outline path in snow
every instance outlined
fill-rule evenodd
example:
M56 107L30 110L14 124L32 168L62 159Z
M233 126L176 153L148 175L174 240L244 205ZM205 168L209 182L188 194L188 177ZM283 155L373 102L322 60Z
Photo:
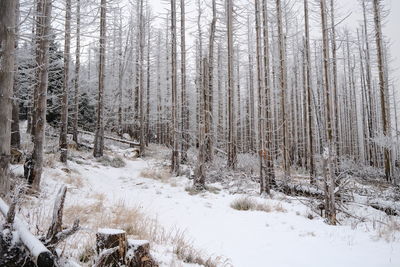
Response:
M236 211L230 208L230 203L238 197L222 191L217 194L207 192L201 195L189 195L184 188L190 183L185 177L173 178L175 182L171 184L165 183L152 179L139 177L141 171L147 168L152 168L151 161L137 160L126 160L127 166L120 168L104 167L94 162L90 162L98 167L81 165L71 162L70 167L77 170L87 181L87 187L78 190L73 194L81 194L83 199L87 193L106 193L108 201L116 202L122 199L127 206L143 206L144 212L157 218L160 224L167 228L175 227L185 231L187 237L191 239L196 247L208 253L216 256L220 255L230 259L233 266L244 267L272 266L277 267L281 266L294 267L306 266L343 267L347 266L380 267L391 266L396 267L400 266L400 242L389 243L383 240L373 241L374 232L367 232L363 229L352 230L349 226L329 226L319 219L310 220L306 218L307 208L294 201L281 203L287 212ZM269 203L273 206L281 201L275 200L257 199Z

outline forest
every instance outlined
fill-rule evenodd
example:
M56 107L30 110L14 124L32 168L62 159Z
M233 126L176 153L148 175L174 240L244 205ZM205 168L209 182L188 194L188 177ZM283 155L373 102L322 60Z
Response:
M355 10L348 11L341 0L0 0L0 212L0 266L64 266L68 267L85 266L178 266L255 266L400 266L400 150L398 72L395 58L391 52L392 40L385 32L392 4L390 0L352 0Z

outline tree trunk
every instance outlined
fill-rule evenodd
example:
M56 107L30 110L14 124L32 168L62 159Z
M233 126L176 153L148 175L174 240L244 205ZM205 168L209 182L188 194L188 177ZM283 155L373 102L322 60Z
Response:
M234 96L234 88L233 53L234 53L233 48L233 0L227 0L227 36L228 58L228 160L227 164L229 168L235 169L237 164L237 149L236 138L235 125L236 123L235 119Z
M100 15L100 40L99 42L100 46L99 55L99 74L97 107L97 112L96 129L94 147L94 151L93 153L94 157L99 157L103 156L104 142L104 127L103 116L104 110L103 101L104 93L105 71L105 59L106 37L106 0L101 0Z
M308 125L308 155L310 174L310 183L313 184L315 183L315 176L314 155L314 143L313 139L314 135L313 130L312 102L311 98L313 93L312 91L311 70L310 48L309 35L309 28L308 5L308 0L304 0L305 27L305 48L306 70L307 97L307 106L308 122L307 127Z
M71 35L70 31L71 31L70 27L71 19L71 0L66 0L65 26L64 53L64 70L63 89L61 99L62 97L61 116L60 139L59 141L61 154L60 159L61 162L66 163L68 155L68 143L67 139L68 129L68 102L69 80L69 76L70 54L70 43Z
M52 2L49 0L38 0L37 36L37 40L36 63L38 67L36 75L38 83L35 89L37 98L34 105L35 115L33 122L35 132L34 133L34 145L32 157L33 167L28 180L32 185L33 190L38 191L40 188L40 183L43 165L43 156L45 132L46 114L46 105L48 81L48 72L49 42Z
M12 107L13 85L14 81L15 41L16 40L15 27L16 1L0 1L0 38L1 42L0 47L0 122L0 194L7 194L10 185L9 180L8 173L10 158L11 125L12 117Z
M331 107L331 103L332 103L330 87L329 54L329 47L328 32L326 4L325 0L320 0L321 17L321 21L323 40L323 56L324 74L325 96L325 108L326 106L325 114L326 118L325 119L326 127L325 125L326 133L326 142L323 154L323 160L324 164L323 169L324 173L325 193L325 204L326 216L330 224L335 225L336 223L336 212L334 191L335 183L334 179L333 162L333 137L332 124L331 113L332 115Z
M283 160L284 179L287 183L290 176L289 156L288 147L289 142L288 137L288 124L287 120L288 116L286 112L286 92L287 88L286 71L286 60L285 51L284 36L282 22L282 13L281 0L276 0L277 18L278 34L279 56L280 65L279 63L280 70L279 73L279 84L281 100L281 116L282 138L281 148L282 152Z
M74 100L74 109L73 130L73 141L78 144L78 130L79 108L79 94L80 72L80 0L77 0L76 5L76 28L77 26L76 33L76 42L75 63L75 76L74 85L75 89Z
M172 96L171 100L172 118L172 147L171 168L171 172L175 175L179 175L179 159L178 144L179 146L178 137L178 129L177 106L177 44L176 39L177 41L176 30L176 0L171 0L171 37L172 49L171 57L172 61L171 65L172 69Z
M381 109L382 129L384 137L390 137L391 135L390 129L389 120L390 113L387 107L388 104L386 100L387 96L386 95L387 90L386 85L384 66L382 32L381 27L380 0L373 0L374 19L375 29L375 34L377 53L379 80L380 103ZM393 182L393 178L391 172L391 165L390 152L389 148L385 147L383 149L384 157L384 161L385 177L388 182Z
M189 112L187 95L186 90L186 56L185 21L185 0L180 0L181 16L181 132L181 136L182 140L181 145L181 162L186 164L187 160L187 152L189 145Z

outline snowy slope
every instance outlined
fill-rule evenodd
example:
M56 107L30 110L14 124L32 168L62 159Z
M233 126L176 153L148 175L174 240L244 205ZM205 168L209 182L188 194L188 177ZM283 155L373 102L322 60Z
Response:
M177 177L161 179L142 178L144 172L157 169L155 160L125 159L127 165L122 168L105 167L89 157L79 164L74 161L69 162L69 168L80 175L84 181L82 186L71 190L66 205L73 205L96 193L105 195L107 205L111 207L122 200L126 206L140 206L147 215L157 219L158 223L168 229L180 229L192 241L194 246L209 255L220 256L230 261L221 260L221 265L242 267L255 266L316 266L333 267L356 266L371 267L400 266L400 243L398 239L388 242L378 237L378 233L366 224L355 229L349 226L329 226L320 219L307 219L308 208L294 199L282 201L279 193L272 200L255 196L252 197L258 201L279 209L270 212L256 211L236 211L229 206L240 195L231 195L224 190L193 195L184 190L191 182L185 177ZM59 181L60 172L59 167L47 169L44 183L49 187L54 187ZM164 253L160 250L157 254L164 266L169 266L168 261L162 259Z

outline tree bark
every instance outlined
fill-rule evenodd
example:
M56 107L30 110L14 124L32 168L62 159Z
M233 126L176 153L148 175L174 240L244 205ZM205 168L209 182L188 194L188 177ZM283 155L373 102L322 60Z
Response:
M73 130L73 141L78 144L78 130L79 108L79 100L80 66L80 0L76 0L76 34L76 42L75 63L75 76L74 85L75 89L74 96L74 109Z
M0 79L0 193L5 194L8 192L10 184L8 175L9 175L10 150L11 132L12 109L13 84L14 80L15 42L16 38L15 33L15 19L16 1L1 1L0 4Z
M99 57L99 74L97 107L97 112L96 129L94 147L94 151L93 153L94 157L99 157L103 156L104 142L104 127L103 116L104 110L103 101L104 93L105 71L105 60L106 38L106 0L101 0L100 15L100 40L99 42L100 46Z
M382 129L384 137L390 137L391 135L389 124L389 119L390 113L388 107L387 109L388 104L386 100L387 96L386 95L387 90L386 85L384 65L384 60L382 40L381 19L380 0L373 0L374 19L375 31L375 36L377 53L379 80L380 103L381 109ZM393 178L391 172L391 165L390 152L389 148L385 147L383 148L384 158L384 167L386 180L389 182L393 182Z
M61 162L66 163L68 155L68 143L67 139L68 129L68 102L69 80L70 51L71 29L70 30L71 18L71 0L66 0L65 4L66 4L65 23L65 27L64 58L64 70L63 89L61 99L62 97L61 116L60 138L59 142L61 154L60 159Z
M171 55L172 63L171 61L172 73L172 92L171 96L172 96L171 100L172 118L172 147L171 168L171 172L176 175L180 174L179 173L179 157L178 144L179 146L178 137L178 129L177 106L177 41L176 43L177 38L176 33L177 33L176 28L176 0L171 0L171 38L172 48Z
M40 188L40 183L43 165L43 156L45 132L46 114L46 105L48 81L48 72L49 42L49 38L51 18L52 1L48 0L39 0L38 3L37 32L37 40L36 63L38 67L36 75L38 83L35 89L35 96L37 97L34 106L35 114L33 122L35 132L34 133L34 147L32 157L33 167L28 180L32 185L33 190L38 191Z

